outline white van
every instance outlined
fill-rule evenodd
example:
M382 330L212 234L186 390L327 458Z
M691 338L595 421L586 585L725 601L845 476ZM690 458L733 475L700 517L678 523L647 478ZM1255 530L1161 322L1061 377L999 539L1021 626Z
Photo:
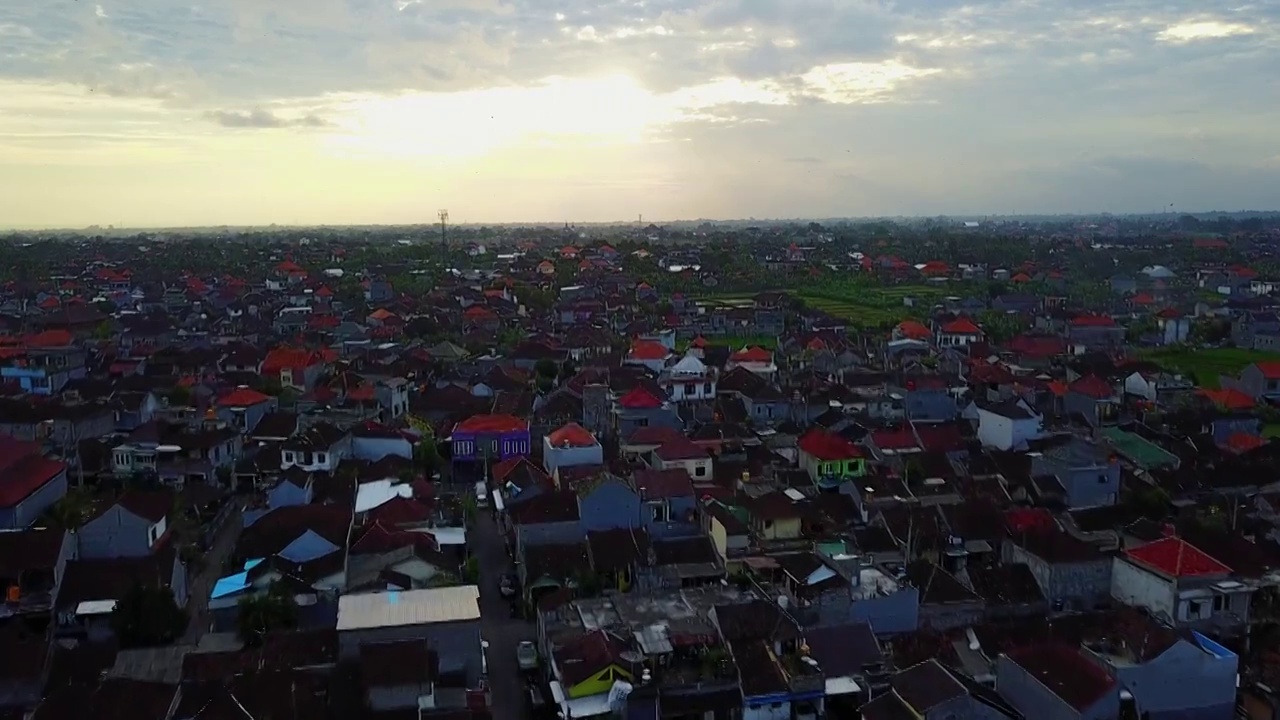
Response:
M475 484L475 489L476 503L477 507L483 509L488 508L489 504L489 499L487 485L483 480Z

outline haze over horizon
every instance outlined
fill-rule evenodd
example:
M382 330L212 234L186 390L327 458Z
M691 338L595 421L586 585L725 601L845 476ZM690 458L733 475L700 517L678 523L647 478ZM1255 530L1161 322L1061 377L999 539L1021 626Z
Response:
M767 218L1153 212L1166 208L1272 209L1280 207L1280 2L1211 7L1188 0L1052 3L1035 0L903 0L895 3L819 0L658 0L615 2L508 0L204 0L178 5L157 0L50 0L0 8L0 227L422 224L448 206L460 222L511 223L539 217L610 223L623 218Z

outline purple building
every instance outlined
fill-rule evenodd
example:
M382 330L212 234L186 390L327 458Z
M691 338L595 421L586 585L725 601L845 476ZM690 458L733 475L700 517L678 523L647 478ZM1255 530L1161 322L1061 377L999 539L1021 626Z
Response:
M475 415L456 425L451 436L453 462L474 462L486 459L495 463L515 457L527 456L530 451L530 434L528 421L511 415L499 414Z

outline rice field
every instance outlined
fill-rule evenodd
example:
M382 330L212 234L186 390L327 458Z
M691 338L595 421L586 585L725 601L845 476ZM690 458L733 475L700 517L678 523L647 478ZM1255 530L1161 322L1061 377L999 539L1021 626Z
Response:
M1280 360L1280 353L1276 353L1236 348L1219 348L1199 349L1181 347L1154 350L1141 353L1142 357L1158 364L1165 370L1184 374L1192 378L1203 387L1212 388L1219 388L1219 377L1223 375L1236 376L1245 367L1256 362Z

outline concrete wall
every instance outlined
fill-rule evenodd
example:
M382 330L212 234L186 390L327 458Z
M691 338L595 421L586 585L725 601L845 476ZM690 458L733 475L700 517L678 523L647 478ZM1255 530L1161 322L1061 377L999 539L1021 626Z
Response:
M1109 600L1111 595L1112 558L1100 557L1095 560L1075 563L1049 563L1012 542L1005 542L1001 548L1005 562L1026 564L1031 571L1047 601L1052 605L1057 601L1063 601L1067 608L1092 608Z
M352 450L354 458L376 462L389 455L393 455L408 459L412 459L412 446L407 439L399 438L377 438L353 436L352 441Z
M1238 659L1234 654L1223 657L1213 656L1185 640L1179 640L1175 645L1147 663L1112 668L1122 686L1133 694L1139 714L1149 713L1150 720L1231 720L1234 716Z
M607 480L579 500L579 513L582 528L586 531L592 531L641 526L645 524L641 512L641 503L637 494L619 480Z
M1113 598L1124 604L1147 609L1159 619L1170 620L1174 617L1175 588L1172 582L1140 568L1121 558L1113 558L1111 593Z
M359 646L364 643L380 643L424 639L439 658L441 673L460 667L464 670L468 687L478 687L482 671L482 657L480 624L479 620L343 631L339 633L339 654L342 659L353 659L359 656Z

